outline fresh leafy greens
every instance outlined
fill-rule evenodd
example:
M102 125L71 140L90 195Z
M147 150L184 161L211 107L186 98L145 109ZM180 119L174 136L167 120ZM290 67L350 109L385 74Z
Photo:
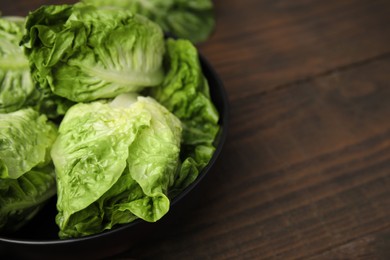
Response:
M214 141L219 130L219 115L210 98L208 81L203 74L197 50L189 40L164 39L163 30L196 41L205 39L215 24L211 14L211 1L156 0L140 1L86 1L74 5L44 6L30 13L27 19L0 19L0 231L8 232L16 230L29 221L40 209L46 200L57 192L57 211L56 222L60 229L59 238L80 237L98 233L140 218L149 222L156 222L168 212L171 200L197 178L200 172L209 162L215 150ZM50 122L47 118L56 119L60 129ZM162 28L141 14L157 22Z
M24 32L24 18L12 17L4 17L0 19L0 113L13 112L25 106L33 96L35 91L34 85L31 78L28 59L24 56L23 49L18 45Z
M151 98L141 97L134 98L131 94L124 94L117 97L112 103L98 102L87 104L77 104L68 111L60 125L59 134L51 153L57 173L58 191L58 198L57 207L59 211L56 220L60 228L60 238L84 236L100 232L110 228L116 224L127 223L138 217L151 222L158 221L169 209L168 188L172 186L179 160L179 156L181 136L181 122L165 108Z
M50 118L56 118L65 114L66 110L74 103L61 97L53 95L50 89L41 89L33 80L30 71L29 61L24 53L23 48L19 45L24 33L25 18L21 17L2 17L0 20L0 113L5 113L12 112L25 107L33 107L40 112L45 114Z
M27 19L26 24L27 33L23 39L27 55L31 64L32 76L46 92L50 89L54 94L76 102L91 101L102 98L113 98L119 94L131 91L139 91L146 87L156 86L163 80L162 59L164 52L164 36L159 26L144 17L122 10L99 9L93 6L81 4L71 5L43 6L30 14Z
M47 118L38 114L38 113L31 108L5 114L0 114L0 178L7 178L16 179L32 169L34 167L47 164L50 159L49 154L52 144L56 137L56 130L53 124L47 122Z
M57 135L56 127L52 123L48 122L46 116L42 115L30 108L6 114L0 114L0 231L5 232L15 231L26 223L37 213L44 202L55 194L56 190L56 184L54 172L54 168L51 163L50 154L51 147Z
M205 41L209 37L213 30L215 25L215 21L213 11L213 4L211 0L157 0L82 0L82 2L102 7L121 8L144 15L161 26L165 33L171 34L181 38L189 39L194 43Z
M153 97L181 120L183 127L183 138L181 152L182 162L178 177L175 183L175 188L171 193L176 194L195 180L200 172L210 160L215 150L213 143L219 130L219 115L210 98L208 81L203 74L196 48L187 40L178 40L168 39L166 43L167 47L167 52L165 63L167 72L163 82L160 86L152 90L150 94Z

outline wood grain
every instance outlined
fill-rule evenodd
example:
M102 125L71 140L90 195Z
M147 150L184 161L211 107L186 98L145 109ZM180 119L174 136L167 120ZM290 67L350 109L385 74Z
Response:
M136 249L134 255L155 258L162 256L168 259L188 258L195 259L208 257L212 259L239 258L250 259L260 255L262 259L275 258L284 259L309 257L342 246L354 240L382 230L390 231L390 123L388 119L390 108L390 90L389 85L390 58L314 79L303 84L296 84L253 100L248 99L237 105L231 116L232 123L230 139L222 158L222 164L215 170L219 177L210 187L210 192L204 195L205 205L184 216L190 222L181 224L167 237L160 237L156 242ZM384 255L390 251L384 247ZM361 254L364 249L355 251ZM351 259L355 256L351 250Z
M215 2L217 27L212 37L198 46L219 73L225 84L230 100L230 120L228 141L220 159L213 170L213 177L206 185L200 203L189 206L188 212L184 212L176 222L154 234L117 258L124 259L390 259L390 26L390 0L342 0L317 1L313 0L226 0ZM24 15L41 4L50 3L72 3L77 1L14 0L12 4L2 1L0 7L4 15Z
M216 1L218 24L215 34L206 44L202 45L202 50L217 68L229 88L230 98L235 99L249 96L271 90L275 87L308 78L372 58L377 57L390 52L390 27L384 25L390 22L389 12L390 2L386 0L367 1L363 0L333 0L327 1L305 0L290 1L272 0L261 1L255 0L247 0L239 1Z

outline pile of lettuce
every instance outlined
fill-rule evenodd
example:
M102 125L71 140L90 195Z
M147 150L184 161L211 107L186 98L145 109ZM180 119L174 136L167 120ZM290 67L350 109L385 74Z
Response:
M19 44L21 38L24 32L24 19L10 17L0 19L0 231L9 233L17 230L33 218L47 200L56 194L56 183L53 165L51 161L50 150L57 136L57 127L52 123L48 121L46 116L29 107L37 101L35 88L29 72L29 64L28 60Z
M59 228L59 238L68 238L92 235L139 218L154 223L167 213L172 199L196 179L201 170L207 165L215 150L214 141L219 130L219 115L210 98L208 83L202 72L197 50L189 40L166 38L161 27L147 18L124 9L98 7L83 3L72 5L56 5L44 6L30 13L25 20L0 18L0 232L11 232L21 227L33 217L50 197L57 195L57 215L55 220Z

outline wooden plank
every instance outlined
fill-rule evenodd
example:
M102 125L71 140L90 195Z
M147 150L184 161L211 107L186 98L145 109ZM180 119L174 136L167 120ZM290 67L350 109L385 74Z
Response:
M216 1L216 9L218 21L217 28L212 38L200 47L202 51L216 68L227 86L231 100L245 97L271 90L278 86L299 80L314 77L325 72L378 56L390 52L390 1L384 0L367 1L363 0L335 0L323 1L303 0L285 1L265 0L245 0L239 1L228 0L224 1Z
M265 95L236 101L232 110L230 136L220 162L214 172L218 177L208 187L208 192L204 193L204 205L194 208L169 230L152 237L148 243L140 245L129 255L142 258L187 259L224 259L229 258L252 259L260 256L264 259L276 257L280 259L294 259L317 254L347 243L357 238L383 230L390 231L390 122L390 87L390 57L305 82L274 91Z
M356 239L345 244L328 251L322 253L309 258L307 259L311 260L344 259L356 259L385 260L390 259L390 232L381 232L372 234Z

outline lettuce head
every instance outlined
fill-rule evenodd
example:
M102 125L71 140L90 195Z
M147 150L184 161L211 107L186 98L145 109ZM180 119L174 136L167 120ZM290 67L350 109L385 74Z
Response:
M126 10L115 10L96 7L80 3L73 5L59 5L43 6L29 14L26 23L26 33L22 39L26 54L30 62L32 77L45 92L50 91L56 95L75 102L91 101L103 98L112 98L122 93L133 91L139 91L146 87L158 86L163 79L162 59L165 51L164 44L164 36L160 27L143 16L136 15Z
M23 52L23 48L18 45L24 33L24 18L20 17L2 17L0 20L0 113L13 112L25 106L32 99L35 94L35 88L31 77L29 63Z
M48 122L46 116L42 115L30 108L28 108L5 114L0 114L0 232L7 232L15 231L28 222L35 215L48 199L56 193L56 185L53 165L51 164L50 151L52 145L57 135L57 129L52 123Z
M109 102L97 101L86 104L81 103L74 106L67 112L59 128L59 135L53 146L51 153L57 174L58 196L57 206L58 212L56 221L61 230L59 234L61 238L84 236L100 232L107 229L111 229L114 225L128 223L138 218L151 222L156 221L166 214L169 209L170 202L168 196L168 190L173 184L179 163L179 156L182 130L180 121L165 108L152 98L123 94Z
M174 187L171 191L172 194L179 193L196 179L201 171L209 162L215 150L214 141L219 131L219 115L210 97L208 81L203 74L197 50L190 41L181 39L177 40L172 39L168 39L166 43L167 53L165 59L166 71L166 76L160 86L151 90L150 95L163 105L176 116L181 120L183 127L183 136L181 148L181 164Z

